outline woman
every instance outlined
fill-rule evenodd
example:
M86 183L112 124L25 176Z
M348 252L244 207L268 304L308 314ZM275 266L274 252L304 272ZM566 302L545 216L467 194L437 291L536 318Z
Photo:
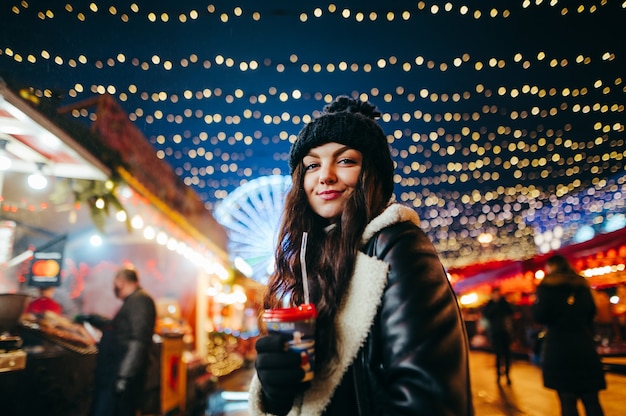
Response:
M557 392L561 407L561 416L578 416L577 402L580 398L584 405L587 416L602 416L603 412L599 400L598 393L606 387L601 361L594 342L593 323L596 309L588 282L574 270L565 257L558 254L547 259L545 269L546 275L537 288L536 299L533 309L534 319L548 328L543 342L542 367L544 386Z
M270 279L264 301L265 309L305 303L301 269L305 266L311 302L317 307L315 358L315 379L302 384L304 373L300 366L300 356L284 349L285 339L277 335L268 335L257 340L256 374L250 386L250 407L252 414L297 415L370 415L399 414L464 416L473 414L469 377L467 338L456 299L434 247L419 226L419 220L414 210L389 202L393 192L393 163L385 135L374 120L381 115L370 103L339 96L321 115L303 128L291 149L289 162L293 184L287 198L275 256L276 268ZM300 262L301 246L304 232L307 236L305 265Z

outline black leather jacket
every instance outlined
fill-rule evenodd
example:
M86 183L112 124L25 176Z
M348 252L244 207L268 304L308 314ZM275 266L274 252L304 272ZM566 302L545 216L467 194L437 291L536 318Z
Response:
M439 259L429 239L420 229L410 222L403 222L383 229L366 244L363 251L390 264L389 279L378 314L367 339L348 372L352 374L351 380L342 381L354 383L359 415L444 415L465 416L473 414L468 364L468 344L464 326L456 300ZM331 401L331 410L334 400L342 399L335 397Z
M471 416L473 412L468 363L468 341L457 301L440 260L430 240L418 226L419 220L415 212L409 208L394 204L368 225L362 238L362 251L357 258L351 282L336 318L339 355L328 377L314 377L309 389L295 400L289 415L394 415ZM261 400L261 385L256 376L250 386L250 408L252 416L265 414Z

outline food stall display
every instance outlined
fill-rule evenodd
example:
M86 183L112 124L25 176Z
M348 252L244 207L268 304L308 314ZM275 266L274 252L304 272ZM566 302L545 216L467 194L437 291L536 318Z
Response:
M0 134L3 153L12 159L12 168L0 171L0 292L23 292L27 299L34 296L35 284L56 286L55 300L62 306L62 313L25 314L14 329L0 338L0 364L6 356L15 371L0 372L0 391L9 398L2 403L8 414L49 414L86 415L91 401L97 349L98 333L84 324L76 323L75 317L82 314L96 314L111 318L122 304L113 294L112 279L118 267L131 264L138 270L142 285L155 300L175 298L179 303L180 320L176 323L163 317L155 327L153 368L158 372L151 385L146 385L146 407L150 389L156 389L157 404L152 414L196 414L205 405L209 390L215 389L216 377L208 371L206 357L193 350L196 337L196 281L226 271L225 234L186 188L182 191L167 170L151 157L150 172L160 172L157 179L168 181L166 185L144 184L141 180L147 172L142 166L126 164L117 149L107 148L107 139L98 135L111 134L120 144L129 133L135 143L142 135L119 111L119 106L109 101L107 107L117 119L118 130L91 129L77 125L49 107L34 107L17 96L0 80L0 117L20 127L19 134ZM47 185L37 190L31 189L26 180L34 174L45 177ZM52 258L40 255L56 240L64 244ZM140 151L138 161L148 158L146 145ZM15 360L17 354L25 360Z
M25 368L27 356L25 351L21 348L23 340L15 331L19 323L20 316L30 298L26 295L20 294L0 294L0 373L5 372L21 370Z
M89 332L85 325L89 325L88 323L78 324L66 317L48 311L40 316L32 314L27 314L23 315L20 323L22 332L26 332L32 337L40 337L65 348L83 354L97 354L97 336L93 333Z
M16 340L8 351L0 352L0 389L3 393L2 408L9 415L52 414L78 415L87 413L91 400L91 389L97 349L93 338L83 329L66 318L52 313L47 313L43 316L22 315L30 297L22 294L1 294L0 299L0 314L5 322L7 306L11 305L12 324L1 328L10 332L10 336L0 335L0 351L5 340ZM21 365L12 365L7 369L9 358L16 362L21 359Z

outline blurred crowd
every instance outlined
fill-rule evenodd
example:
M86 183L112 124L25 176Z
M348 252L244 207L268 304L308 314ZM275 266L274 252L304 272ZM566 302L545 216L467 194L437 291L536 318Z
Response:
M597 310L594 321L595 339L600 354L626 354L626 283L622 283L616 286L592 289L592 293ZM535 363L539 363L542 339L545 333L545 328L533 319L531 308L535 298L534 293L502 293L502 296L510 302L513 308L511 349L514 356L527 358ZM471 347L477 349L492 350L491 342L488 335L489 322L484 314L485 303L477 307L464 308L463 312L469 336Z

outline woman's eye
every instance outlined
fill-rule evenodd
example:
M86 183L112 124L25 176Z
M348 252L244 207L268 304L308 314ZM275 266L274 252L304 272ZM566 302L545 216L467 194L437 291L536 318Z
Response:
M315 168L319 165L316 163L308 163L310 164L305 164L304 167L305 171L307 171Z
M353 160L348 158L343 158L338 161L338 163L343 164L354 164L357 163Z

